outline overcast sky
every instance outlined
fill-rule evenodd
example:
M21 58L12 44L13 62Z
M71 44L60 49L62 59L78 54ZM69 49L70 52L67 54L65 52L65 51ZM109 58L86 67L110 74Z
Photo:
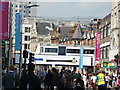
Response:
M37 15L41 17L72 17L76 16L87 17L91 16L94 17L101 17L101 18L107 15L111 12L112 4L111 2L39 2L40 7L37 10Z

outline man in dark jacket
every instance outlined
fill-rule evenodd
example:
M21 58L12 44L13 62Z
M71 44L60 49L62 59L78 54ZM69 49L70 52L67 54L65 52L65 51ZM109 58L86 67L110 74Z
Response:
M48 70L48 72L46 76L44 81L45 89L47 90L51 89L52 84L53 74L52 75L51 70Z
M33 63L29 63L28 66L28 74L22 76L20 80L20 87L19 85L20 90L42 90L40 86L40 78L39 77L35 75L33 71L34 71L35 65Z
M18 77L14 71L14 65L10 65L9 70L9 72L4 74L2 81L3 83L4 90L15 89L17 87L18 83Z

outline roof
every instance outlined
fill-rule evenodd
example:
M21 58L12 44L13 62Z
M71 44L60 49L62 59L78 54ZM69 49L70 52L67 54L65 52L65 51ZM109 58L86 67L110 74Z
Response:
M36 25L37 33L41 35L48 35L50 30L51 32L53 28L54 31L55 29L55 25L52 23L40 22L36 22Z
M79 23L75 31L74 32L73 37L72 35L72 39L82 39L83 37L82 33L82 29L80 25Z
M62 27L61 26L60 31L61 36L63 36L67 33L69 33L69 31L70 31L72 27Z

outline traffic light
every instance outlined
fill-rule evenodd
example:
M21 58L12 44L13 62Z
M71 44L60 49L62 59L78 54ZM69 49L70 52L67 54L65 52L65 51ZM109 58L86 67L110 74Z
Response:
M114 60L118 65L118 59L119 55L117 54L118 55L114 55Z
M28 52L25 48L25 50L23 50L23 58L28 58Z
M29 60L30 64L32 62L34 62L34 54L32 53L30 53Z

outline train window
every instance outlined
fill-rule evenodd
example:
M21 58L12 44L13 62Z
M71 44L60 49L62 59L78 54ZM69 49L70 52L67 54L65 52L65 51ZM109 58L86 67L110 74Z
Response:
M67 53L80 53L80 49L67 49Z
M94 50L89 50L85 49L83 53L86 54L94 54Z
M43 47L41 47L41 52L43 52Z
M59 47L59 50L58 55L66 55L66 47Z
M45 52L50 52L57 53L57 48L45 48Z

